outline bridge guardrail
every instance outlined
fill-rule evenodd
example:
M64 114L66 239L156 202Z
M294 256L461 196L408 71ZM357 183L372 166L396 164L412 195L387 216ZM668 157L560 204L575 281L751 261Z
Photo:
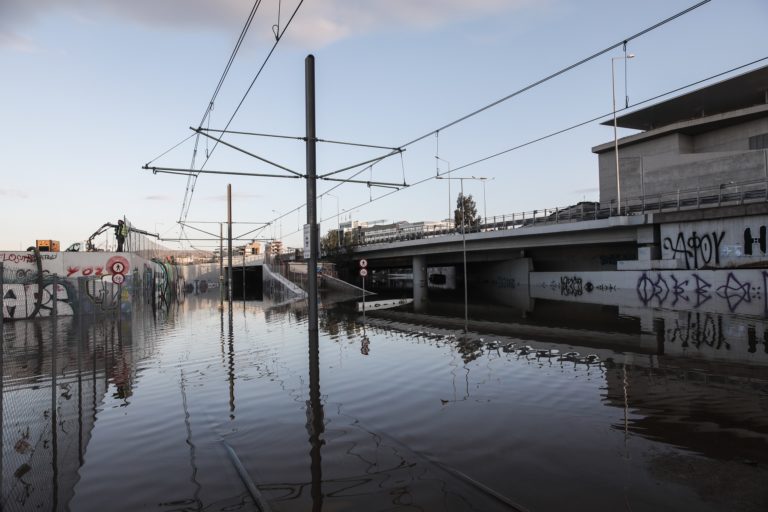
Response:
M475 224L468 224L464 226L466 234L479 232L518 229L537 225L558 224L603 219L618 216L635 215L716 207L768 201L768 180L754 180L693 189L680 189L664 193L623 199L620 209L615 200L605 203L584 201L571 206L547 208L486 217ZM400 232L388 237L379 237L374 241L366 241L364 236L353 236L353 246L372 245L461 234L461 226L451 227L435 225L416 231Z

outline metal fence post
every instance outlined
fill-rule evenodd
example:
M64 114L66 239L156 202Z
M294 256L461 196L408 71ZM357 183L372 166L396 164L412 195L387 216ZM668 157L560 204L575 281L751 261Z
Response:
M53 281L52 304L52 316L57 317L58 315L58 309L57 305L58 299L58 288L59 278L57 274L53 274ZM44 290L40 290L41 295Z

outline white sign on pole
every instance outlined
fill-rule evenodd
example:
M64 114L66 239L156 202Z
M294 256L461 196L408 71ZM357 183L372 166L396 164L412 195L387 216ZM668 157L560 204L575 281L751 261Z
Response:
M359 274L361 277L365 277L369 274L368 273L367 269L363 268L361 268L359 272Z
M366 259L361 259L359 262L360 269L361 268L365 269L368 265L368 263Z
M305 259L310 259L310 225L306 223L303 227L303 235L304 239L303 250L303 255Z

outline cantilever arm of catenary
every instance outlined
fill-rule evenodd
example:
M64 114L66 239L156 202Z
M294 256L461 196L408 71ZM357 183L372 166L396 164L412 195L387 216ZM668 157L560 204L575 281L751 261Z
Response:
M201 129L190 127L190 129L201 135L216 141L222 144L273 166L295 175L298 177L302 177L305 175L281 165L255 154L224 141L221 138L212 136Z
M179 224L185 227L205 234L210 235L216 238L220 237L218 236L220 235L210 232L206 231L202 229L189 225L189 224L182 221L178 221L178 225Z
M346 179L336 178L320 178L326 181L329 181L345 183L351 183L364 184L370 187L397 188L398 189L408 187L408 184L404 183L399 183L379 182L363 180Z
M397 148L382 156L362 162L320 175L318 178L323 179L327 178L329 176L333 175L349 170L369 164L377 163L389 157L397 154L401 154L405 149Z
M231 175L280 178L295 179L303 178L303 175L289 176L280 174L254 173L230 171L223 171L203 170L183 168L153 167L145 166L141 167L146 170L151 170L154 174L161 173L185 175L196 175L200 173L208 174Z

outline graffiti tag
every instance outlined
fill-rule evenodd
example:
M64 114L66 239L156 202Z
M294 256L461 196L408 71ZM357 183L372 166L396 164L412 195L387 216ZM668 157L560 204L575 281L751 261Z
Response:
M678 258L680 255L685 262L687 269L699 269L701 266L713 264L718 266L720 262L720 246L725 234L723 230L719 235L715 232L699 235L695 231L687 236L682 232L678 233L674 243L671 237L666 237L663 242L663 248L672 252L673 258Z

